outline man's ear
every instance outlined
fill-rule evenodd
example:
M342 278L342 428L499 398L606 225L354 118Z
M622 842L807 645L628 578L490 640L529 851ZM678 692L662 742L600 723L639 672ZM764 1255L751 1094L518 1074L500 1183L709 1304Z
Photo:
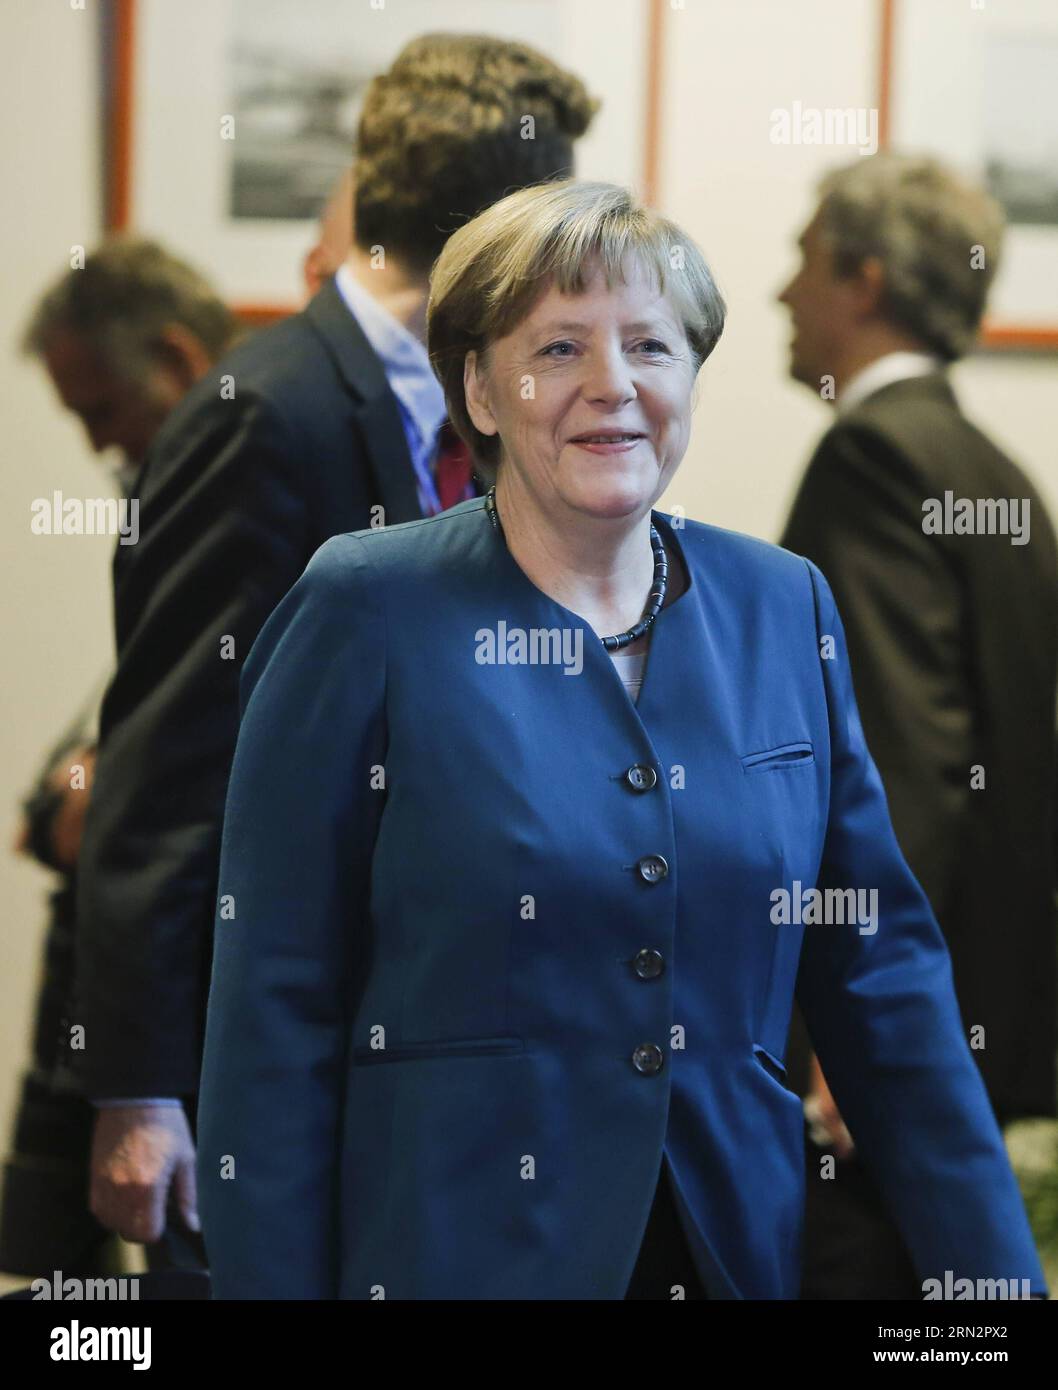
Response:
M306 253L302 263L303 282L305 287L306 298L311 299L319 290L328 276L329 270L323 245L318 243Z
M871 317L881 312L885 289L885 274L883 262L876 256L867 256L860 265L855 277L855 294L856 306L862 317Z
M491 436L498 433L498 427L488 403L487 378L482 362L477 352L469 350L464 359L464 391L467 411L474 426L482 435Z
M183 325L175 322L166 325L155 338L152 348L155 363L175 380L183 392L189 390L192 385L209 370L211 363L210 354L200 339Z

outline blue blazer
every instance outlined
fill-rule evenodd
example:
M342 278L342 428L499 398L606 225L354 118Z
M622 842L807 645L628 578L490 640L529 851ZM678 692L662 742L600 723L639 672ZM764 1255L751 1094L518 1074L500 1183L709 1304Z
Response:
M534 587L475 498L431 519L338 536L325 543L262 630L243 671L241 728L228 791L198 1125L200 1209L217 1298L621 1299L631 1276L665 1153L689 1243L711 1298L797 1298L804 1191L802 1104L784 1084L783 1056L795 992L842 1115L889 1202L922 1277L1028 1279L1045 1288L1021 1199L958 1013L947 949L927 901L900 853L856 711L840 620L823 574L805 559L746 536L653 514L668 544L682 551L691 584L655 621L639 703L633 706L607 653L585 621ZM824 899L845 923L813 924L812 890L860 890Z

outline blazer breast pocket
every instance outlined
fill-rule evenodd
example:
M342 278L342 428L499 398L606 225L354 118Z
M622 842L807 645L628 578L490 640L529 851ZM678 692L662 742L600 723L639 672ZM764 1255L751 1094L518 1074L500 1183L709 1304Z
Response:
M757 773L788 770L809 766L815 763L813 745L805 740L783 744L766 750L746 754L740 758L741 765L745 773Z
M520 1037L493 1037L444 1040L433 1042L400 1043L377 1049L365 1045L353 1048L354 1065L359 1066L383 1063L458 1057L463 1058L518 1054L525 1051L525 1040Z
M753 1043L753 1050L755 1059L768 1076L789 1091L785 1064L771 1051L758 1043Z

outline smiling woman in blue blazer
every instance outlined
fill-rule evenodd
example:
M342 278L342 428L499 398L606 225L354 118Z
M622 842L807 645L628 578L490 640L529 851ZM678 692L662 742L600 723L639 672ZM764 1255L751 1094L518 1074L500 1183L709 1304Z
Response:
M946 948L927 901L900 854L856 711L840 621L824 576L806 560L751 538L651 511L686 452L696 374L721 334L724 307L700 252L678 228L613 186L565 181L520 191L453 234L432 276L428 341L454 424L496 490L433 518L329 540L263 629L242 673L242 725L228 793L198 1130L200 1202L216 1297L617 1299L627 1297L796 1298L804 1186L801 1102L784 1084L783 1057L795 991L843 1117L890 1203L922 1277L1044 1281L1014 1179L959 1018Z

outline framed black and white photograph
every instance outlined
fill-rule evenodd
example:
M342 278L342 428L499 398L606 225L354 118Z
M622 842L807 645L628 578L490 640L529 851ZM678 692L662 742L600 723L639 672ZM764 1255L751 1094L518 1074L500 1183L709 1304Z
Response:
M579 174L627 184L649 199L655 181L660 28L666 5L654 0L462 0L458 5L438 5L437 0L201 0L112 0L108 16L107 129L109 227L172 240L209 274L248 319L266 320L301 306L302 291L296 272L328 195L353 158L359 112L367 85L411 38L435 30L493 33L529 44L561 62L576 54L579 70L603 109L579 149ZM625 34L618 63L592 39L601 23Z
M1009 224L981 341L987 346L1058 350L1058 7L1050 0L1003 0L1003 4L969 0L931 0L927 3L883 0L882 126L893 149L930 151L984 184L1003 207ZM938 72L936 53L945 53L944 72Z

